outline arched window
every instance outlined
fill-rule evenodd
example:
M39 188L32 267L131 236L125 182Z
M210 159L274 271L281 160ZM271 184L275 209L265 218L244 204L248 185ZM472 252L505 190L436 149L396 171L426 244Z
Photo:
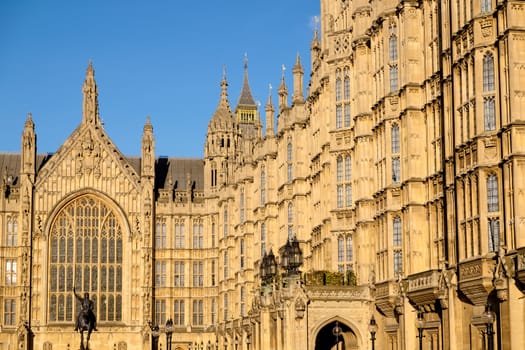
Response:
M397 64L392 64L389 69L390 74L390 92L394 92L398 90L398 68Z
M49 301L48 308L50 321L72 321L81 306L73 301L73 286L80 292L88 292L95 305L95 313L100 321L120 321L122 317L122 258L123 250L122 229L120 221L112 210L96 197L89 195L85 195L72 201L62 208L55 218L51 226L49 242L50 246L49 269Z
M397 277L402 271L403 267L402 256L403 256L402 251L402 235L401 218L397 215L393 220L393 250L394 276Z
M490 12L492 9L492 0L481 0L480 6L482 14L483 13Z
M177 221L175 224L175 248L185 248L185 226L183 221Z
M336 128L342 128L343 118L343 106L341 105L337 105L336 108Z
M496 129L496 116L495 111L496 109L495 104L495 100L494 96L489 96L491 97L486 97L483 102L484 114L484 127L485 131L491 131Z
M397 124L393 124L391 128L391 152L395 154L400 152L400 142L399 125Z
M245 302L246 304L245 288L243 287L241 287L240 292L240 316L243 317L245 316Z
M335 86L336 98L336 102L337 102L341 101L342 97L342 87L341 70L337 68L336 73Z
M240 222L241 224L244 223L245 219L245 200L244 189L242 188L240 189L239 200L239 204Z
M266 251L266 224L262 222L260 231L261 249L261 257L263 257L265 255Z
M485 92L492 91L495 89L494 62L494 58L492 54L491 53L487 53L483 58L483 91Z
M294 235L293 230L293 221L294 217L293 212L293 207L292 203L288 203L288 239L292 239Z
M265 182L266 184L265 168L263 165L261 168L260 180L261 198L261 205L264 205L266 201L266 187Z
M342 97L342 82L340 78L337 78L336 81L336 100L337 102L341 101Z
M350 181L351 179L352 169L351 158L348 154L346 157L345 155L345 181Z
M342 182L343 180L343 160L341 156L340 155L337 159L336 164L336 181L338 182Z
M18 231L17 218L13 216L8 216L7 221L6 247L7 246L13 247L17 246L18 240Z
M398 247L402 246L402 235L401 220L399 216L396 216L393 221L393 246Z
M223 315L224 321L228 321L228 317L229 301L228 294L224 294L223 301Z
M499 210L499 206L498 185L498 180L496 174L492 174L487 177L487 202L488 212L495 212Z
M227 237L228 235L228 212L227 208L224 208L223 216L224 220L223 225L223 231L224 237Z
M344 270L344 264L343 264L345 260L344 248L345 248L344 242L344 238L341 236L339 236L337 241L338 245L337 247L338 261L338 268L339 272L343 272Z
M290 182L291 182L293 177L292 168L293 162L292 164L293 156L293 147L291 142L290 141L287 145L287 181Z
M344 100L349 100L350 98L350 72L349 68L345 68L344 71Z
M239 247L240 263L240 269L243 270L244 270L245 266L245 242L243 238L242 240L241 238Z
M228 252L224 252L223 259L223 275L224 279L227 279L229 277L228 270L228 265L229 261Z
M398 41L396 33L398 28L394 26L390 28L391 33L389 39L389 60L390 62L395 61L397 61L398 57Z

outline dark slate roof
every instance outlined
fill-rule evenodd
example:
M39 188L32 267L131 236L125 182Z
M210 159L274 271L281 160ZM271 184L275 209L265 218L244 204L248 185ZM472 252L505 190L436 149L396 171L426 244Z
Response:
M12 185L16 185L18 181L18 177L20 173L21 161L21 155L14 153L0 153L0 181L3 181L4 178L10 180ZM36 165L37 171L41 168L50 157L50 154L39 154L36 158ZM11 177L11 179L8 178Z
M193 189L201 192L204 188L204 163L202 159L182 158L160 157L156 161L155 169L156 175L156 182L155 187L168 189L170 188L178 190L186 190L188 181L187 176L189 174ZM170 184L170 178L171 180L171 187Z
M193 189L199 191L204 190L204 163L202 159L160 157L156 159L156 182L155 184L157 188L169 188L171 178L171 188L178 190L186 190L187 186L187 174L189 174ZM0 153L0 181L12 175L11 181L13 185L17 184L21 163L20 154L10 153ZM126 161L132 166L136 173L140 175L141 157L126 157ZM36 160L37 172L53 154L38 154Z
M243 85L239 99L238 103L238 107L241 106L256 106L256 104L252 95L248 80L248 77L247 70L245 69Z

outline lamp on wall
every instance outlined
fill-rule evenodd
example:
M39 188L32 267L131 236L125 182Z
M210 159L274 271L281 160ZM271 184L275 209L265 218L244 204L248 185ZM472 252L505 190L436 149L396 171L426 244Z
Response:
M417 316L416 325L416 326L418 330L419 346L419 350L422 350L423 346L423 331L425 324L423 313L424 312L419 311Z
M271 249L269 253L264 255L260 267L260 276L263 284L268 285L272 280L277 272L277 263L275 257Z
M151 332L152 341L151 346L152 344L152 350L158 350L158 342L160 335L160 330L158 325L157 324L153 325L153 324L150 320L149 325Z
M336 350L339 350L339 336L342 334L342 330L338 323L338 321L336 321L334 328L333 327L332 332L336 339Z
M248 333L246 340L247 350L250 350L251 341L251 337Z
M370 320L368 328L371 336L372 350L375 350L375 344L376 334L378 327L375 320L373 314Z
M168 350L172 350L171 343L173 331L173 322L171 318L169 318L166 322L165 328L166 338L166 349Z
M482 317L486 326L487 343L488 347L487 345L488 350L494 350L494 334L493 325L495 321L496 317L495 313L493 312L490 304L486 304L485 309L485 310L482 315Z
M286 271L288 275L296 274L300 273L298 269L303 263L303 254L301 249L297 240L295 236L290 239L281 247L279 251L281 259L281 267Z

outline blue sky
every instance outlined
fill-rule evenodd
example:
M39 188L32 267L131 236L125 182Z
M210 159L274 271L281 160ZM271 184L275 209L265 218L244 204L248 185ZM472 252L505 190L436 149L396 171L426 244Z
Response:
M81 121L82 85L89 60L93 61L99 92L99 107L106 131L120 150L127 155L139 155L142 130L147 114L151 117L155 135L157 155L201 158L208 123L219 102L221 76L225 66L229 83L230 104L235 107L242 86L244 54L248 54L249 80L254 98L265 105L268 95L268 85L278 86L281 75L281 66L292 68L297 52L301 55L307 85L310 68L309 48L314 28L314 17L319 15L319 0L278 0L256 1L244 0L170 1L100 0L82 1L60 0L0 0L0 152L19 152L21 132L28 112L32 113L36 128L38 153L55 152ZM293 86L291 69L286 69L285 75L289 90ZM277 102L276 89L273 89L273 102Z

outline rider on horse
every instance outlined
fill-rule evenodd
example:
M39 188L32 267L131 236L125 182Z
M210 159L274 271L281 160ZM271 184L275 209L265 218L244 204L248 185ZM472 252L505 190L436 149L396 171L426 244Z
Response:
M88 292L84 292L84 298L77 294L75 288L73 288L74 294L76 298L81 304L81 310L78 312L75 325L75 331L79 330L80 326L79 321L81 316L83 315L87 316L88 320L93 320L93 330L97 330L96 327L96 317L93 311L94 307L94 304L92 300L90 300Z

